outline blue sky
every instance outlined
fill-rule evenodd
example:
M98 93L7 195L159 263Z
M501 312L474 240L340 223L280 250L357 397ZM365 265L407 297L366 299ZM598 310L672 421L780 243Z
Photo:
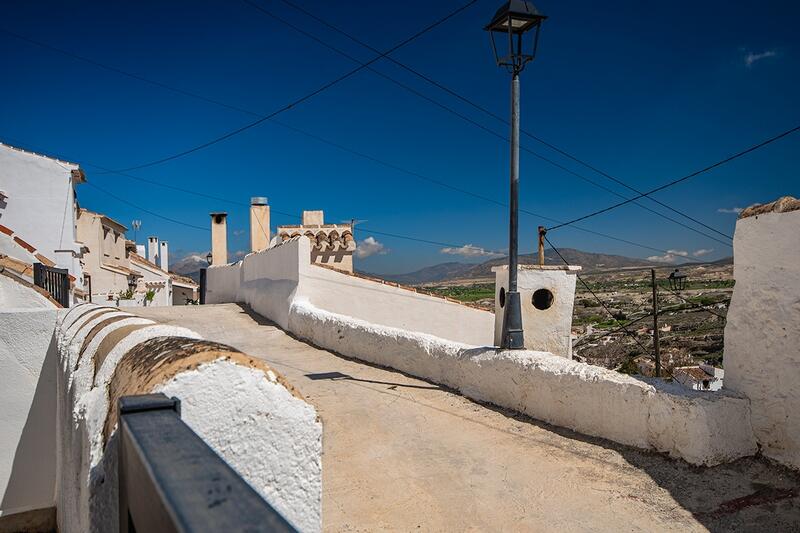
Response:
M798 93L800 66L797 2L546 2L536 3L550 17L543 28L538 58L522 74L522 127L643 191L703 167L799 123ZM444 247L393 238L371 230L493 250L507 248L507 209L354 156L269 121L205 150L130 174L246 204L251 196L268 195L272 209L295 214L304 209L324 209L328 222L365 218L356 238L373 238L356 267L372 272L398 273L449 260L478 262L486 257L443 253ZM0 27L119 69L264 115L354 68L355 64L240 1L198 2L35 2L6 5ZM92 164L119 170L185 150L252 121L253 116L197 100L67 57L0 32L0 71L4 74L0 102L0 140L82 163L89 181L128 201L168 217L205 228L209 211L228 210L231 251L247 249L247 207L189 195L98 171ZM280 121L408 170L503 202L507 201L508 144L365 70L277 117ZM392 55L502 116L508 115L509 76L495 65L483 27L500 3L482 0ZM730 235L737 215L722 212L800 192L796 168L800 134L793 135L723 167L657 194L657 198ZM459 6L461 1L332 2L297 0L306 8L381 50L388 48ZM521 207L565 221L620 200L524 152L521 158ZM708 251L702 258L714 259L731 255L731 248L629 205L583 222L584 227L665 250ZM80 203L128 224L134 218L143 220L138 239L154 234L171 242L172 255L209 249L209 233L162 220L86 186L79 187ZM386 61L373 66L505 136L508 128ZM564 227L548 235L557 246L643 257L657 253ZM261 5L366 62L374 55L277 0L259 0ZM523 145L619 192L627 191L523 136ZM521 215L521 250L533 251L539 218ZM273 226L296 220L273 214Z

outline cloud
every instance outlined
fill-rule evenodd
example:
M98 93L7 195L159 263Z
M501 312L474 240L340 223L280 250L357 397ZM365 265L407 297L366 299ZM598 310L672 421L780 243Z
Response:
M236 229L232 231L233 236L238 237L245 234L247 230L243 229Z
M745 208L736 207L732 207L734 208L719 208L717 211L720 213L734 214L738 214L742 212Z
M709 254L710 253L714 251L713 249L699 249L695 251L691 254L695 257L701 257Z
M775 57L778 53L774 50L767 50L760 53L749 52L744 55L743 60L747 68L751 68L755 63L761 60L766 58Z
M451 247L442 248L440 253L452 255L460 255L464 257L500 257L503 255L496 252L488 251L483 248L477 247L471 244L467 244L463 246L455 248Z
M388 253L388 249L386 249L384 245L371 236L370 236L359 242L354 253L357 258L363 259L373 255L384 255Z
M646 259L653 262L668 263L673 263L680 257L688 257L689 255L688 251L678 250L667 250L667 254L660 256L651 256Z
M244 250L239 250L234 253L234 257L237 259L240 259L244 257L248 252Z

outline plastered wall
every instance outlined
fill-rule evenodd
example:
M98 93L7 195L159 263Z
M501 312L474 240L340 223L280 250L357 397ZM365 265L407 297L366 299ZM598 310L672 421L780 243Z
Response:
M279 375L262 362L226 346L201 340L197 334L184 328L158 324L116 309L86 304L69 309L57 324L58 359L57 372L59 472L56 495L59 528L61 532L112 531L117 530L117 501L116 400L123 395L161 392L181 399L182 419L252 486L279 511L304 532L321 530L321 424L313 407Z
M751 399L753 428L764 455L796 468L800 468L800 209L786 212L767 212L738 219L734 236L734 270L735 286L727 319L724 350L725 377L723 388L740 392Z
M697 465L715 465L755 453L757 449L749 421L750 413L748 399L732 393L701 393L650 380L638 379L610 370L546 353L523 350L507 351L475 347L420 333L384 326L321 310L306 302L294 302L290 316L290 330L319 346L366 361L393 368L458 390L467 397L514 410L553 424L636 447L658 451Z
M53 507L55 503L56 471L56 350L53 334L58 312L51 306L50 310L33 309L0 312L0 517L22 512Z
M379 324L421 332L474 345L492 345L493 339L494 317L492 313L388 284L384 284L313 265L310 261L310 241L305 237L298 237L263 252L249 255L238 263L222 266L213 266L208 269L207 303L238 302L247 303L258 313L274 321L284 329L288 329L290 305L295 301L307 301L319 308Z

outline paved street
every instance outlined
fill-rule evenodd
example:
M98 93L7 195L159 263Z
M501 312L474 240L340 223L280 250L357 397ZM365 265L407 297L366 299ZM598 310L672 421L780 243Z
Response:
M295 339L265 319L236 304L150 308L135 311L158 321L189 327L209 339L229 344L264 360L284 374L319 411L324 429L323 486L323 524L326 531L418 530L425 531L663 531L784 531L800 529L800 501L797 477L762 460L748 459L708 470L573 433L474 402L425 381L335 355Z

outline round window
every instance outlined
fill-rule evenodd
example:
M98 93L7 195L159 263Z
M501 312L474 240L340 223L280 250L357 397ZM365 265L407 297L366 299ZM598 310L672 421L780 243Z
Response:
M552 306L554 298L553 294L550 290L546 289L539 289L533 293L532 300L534 307L540 310L544 310L548 309Z
M499 303L501 308L503 308L505 303L506 296L506 292L504 287L501 287L499 295Z

